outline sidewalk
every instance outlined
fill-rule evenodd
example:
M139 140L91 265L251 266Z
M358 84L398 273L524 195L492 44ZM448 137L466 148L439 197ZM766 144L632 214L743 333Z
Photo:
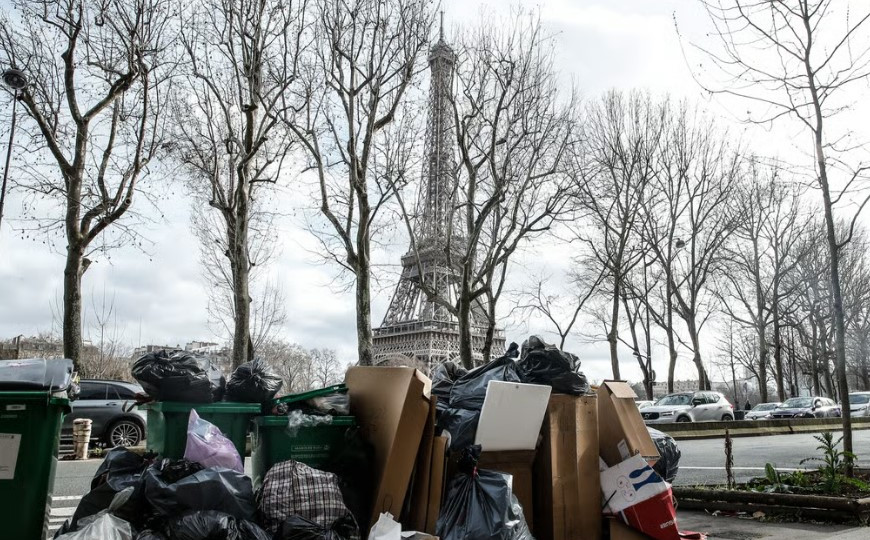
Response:
M678 511L678 522L681 530L696 531L708 534L709 540L753 540L757 539L774 540L864 540L870 537L870 527L860 527L836 524L824 525L804 523L774 523L728 516L714 516L701 511L687 511Z

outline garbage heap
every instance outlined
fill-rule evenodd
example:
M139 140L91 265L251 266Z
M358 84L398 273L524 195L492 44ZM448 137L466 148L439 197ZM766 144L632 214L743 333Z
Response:
M245 364L226 383L199 359L142 357L132 371L151 397L189 401L191 394L211 403L227 394L240 401L257 402L261 412L251 418L251 475L244 474L243 456L220 415L205 419L209 407L190 403L185 430L179 435L164 429L160 445L177 436L185 439L183 456L137 455L120 448L109 453L92 481L91 490L55 538L70 540L122 539L337 540L368 538L373 540L596 539L680 539L670 486L653 468L661 456L634 403L636 396L626 382L606 381L592 393L577 358L533 336L503 357L470 371L449 362L436 368L430 378L412 367L351 367L343 385L274 399L280 385L265 363ZM680 451L662 436L668 461L662 474L675 473ZM149 446L152 450L152 415L149 409ZM164 402L161 411L173 409Z

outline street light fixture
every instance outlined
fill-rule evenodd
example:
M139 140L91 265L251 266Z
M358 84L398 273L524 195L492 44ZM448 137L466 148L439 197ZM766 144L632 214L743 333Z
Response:
M19 91L25 88L28 82L26 75L23 71L14 68L10 68L2 72L0 76L4 85L13 91L13 103L10 133L3 175L2 184L0 187L0 226L2 226L2 220L6 193L7 191L7 183L16 123L16 111Z

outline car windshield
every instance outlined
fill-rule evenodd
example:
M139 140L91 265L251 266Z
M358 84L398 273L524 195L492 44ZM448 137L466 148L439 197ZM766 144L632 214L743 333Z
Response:
M791 398L782 403L781 408L808 408L812 407L812 398L804 397L802 398Z
M751 410L756 411L766 411L773 410L778 405L775 403L764 403L758 405Z
M691 404L692 394L674 394L672 395L664 396L657 401L655 405L660 406L689 405Z
M849 403L853 405L862 404L866 404L870 403L870 394L854 394L849 396Z

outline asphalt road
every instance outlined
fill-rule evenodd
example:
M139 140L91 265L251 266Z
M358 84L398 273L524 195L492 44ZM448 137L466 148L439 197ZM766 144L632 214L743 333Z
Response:
M800 464L801 460L808 457L821 456L816 447L818 443L813 437L811 433L733 438L734 471L737 482L745 481L764 474L765 463L770 463L779 469L816 468L814 463ZM682 453L679 472L674 484L681 485L716 484L725 483L724 455L724 439L705 439L707 440L676 441ZM853 432L853 446L860 466L870 467L870 430L858 430ZM835 431L835 438L840 436Z

